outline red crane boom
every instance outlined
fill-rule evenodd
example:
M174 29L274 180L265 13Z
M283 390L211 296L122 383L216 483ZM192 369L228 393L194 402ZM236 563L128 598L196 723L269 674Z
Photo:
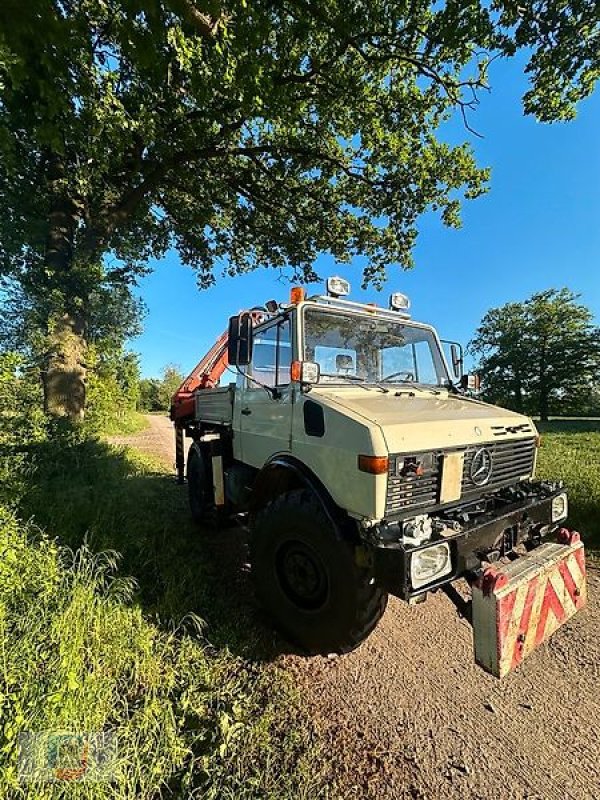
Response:
M194 416L194 392L199 389L214 388L228 365L227 351L228 339L228 333L225 331L182 383L172 397L170 416L175 423L188 417Z
M184 443L186 427L193 422L195 414L195 392L199 390L210 389L215 387L228 366L228 331L224 331L221 335L175 392L172 398L170 412L170 417L174 424L175 433L176 468L179 483L184 483L185 463ZM265 311L254 308L250 313L254 326L264 320Z

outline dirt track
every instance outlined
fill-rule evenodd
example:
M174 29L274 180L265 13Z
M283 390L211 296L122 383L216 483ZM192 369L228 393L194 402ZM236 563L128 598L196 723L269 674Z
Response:
M553 640L530 658L518 671L501 682L487 675L473 663L471 630L443 595L432 596L425 604L412 608L392 598L384 618L375 633L353 654L334 659L282 656L285 665L294 672L327 744L331 759L331 779L337 783L341 796L355 798L486 798L594 799L600 796L600 574L589 571L589 607L554 635ZM173 463L173 431L165 418L151 416L148 431L118 440L162 457L169 466Z
M172 424L166 415L148 414L146 418L148 425L146 429L134 435L109 437L110 443L118 445L125 444L133 447L142 452L157 456L170 468L174 468L175 455L174 448L174 432Z

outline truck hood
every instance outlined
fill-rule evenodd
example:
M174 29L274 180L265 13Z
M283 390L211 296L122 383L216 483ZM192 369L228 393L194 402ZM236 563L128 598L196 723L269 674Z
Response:
M409 390L391 388L387 395L378 390L353 387L318 387L312 390L311 397L328 405L344 408L381 427L390 454L452 447L513 439L530 438L536 434L535 426L528 417L472 399L451 394L444 390L439 393L419 389Z

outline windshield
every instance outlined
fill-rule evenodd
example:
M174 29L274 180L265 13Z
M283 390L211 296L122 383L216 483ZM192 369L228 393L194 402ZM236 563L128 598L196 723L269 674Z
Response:
M389 318L337 312L309 308L305 310L304 325L305 359L319 364L321 372L321 382L416 383L431 386L445 386L450 382L437 341L430 330L418 327L404 321L397 321Z

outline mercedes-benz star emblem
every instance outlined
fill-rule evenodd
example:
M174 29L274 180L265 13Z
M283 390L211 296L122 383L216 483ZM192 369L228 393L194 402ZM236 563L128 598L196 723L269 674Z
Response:
M485 448L479 448L474 454L471 462L469 475L472 482L477 486L483 486L489 482L492 472L493 464L491 452Z

